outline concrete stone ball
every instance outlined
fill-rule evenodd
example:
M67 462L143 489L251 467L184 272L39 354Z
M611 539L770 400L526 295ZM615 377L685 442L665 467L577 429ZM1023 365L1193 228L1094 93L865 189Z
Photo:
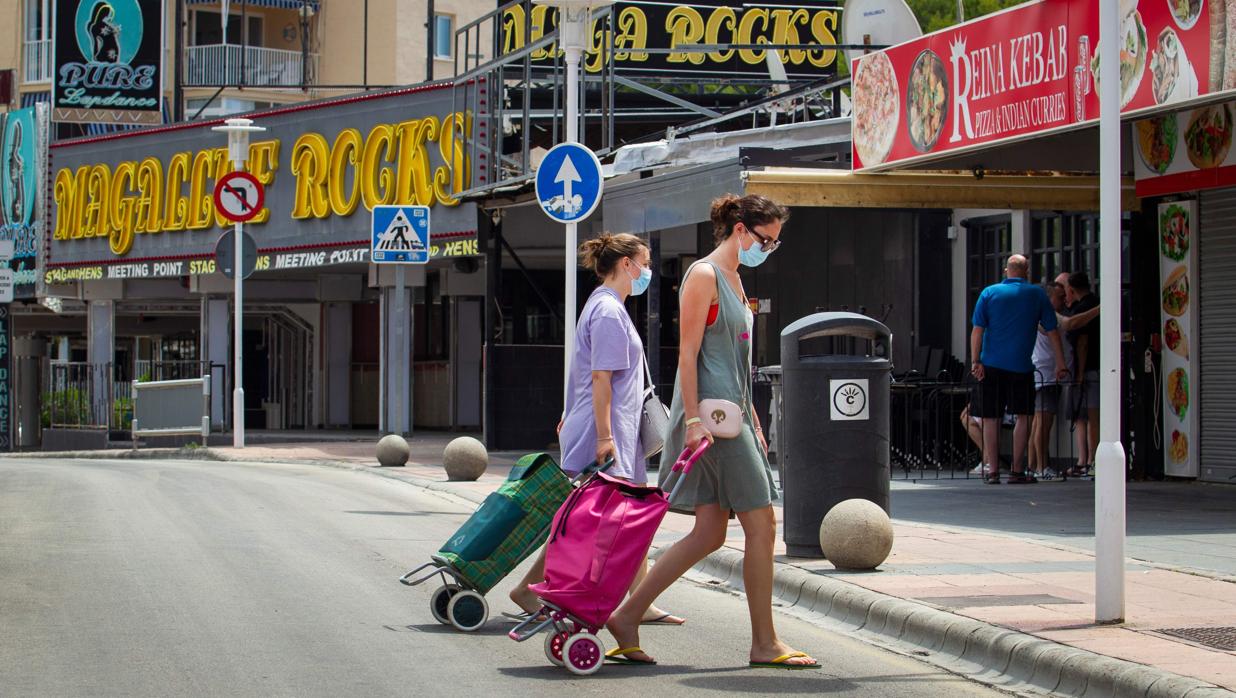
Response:
M819 531L820 545L827 559L838 569L863 570L873 570L887 559L893 545L894 535L890 519L881 507L867 499L849 499L836 504L825 516L821 523Z
M472 437L464 437L455 438L444 448L443 462L449 481L474 481L484 474L488 465L488 453L483 443Z
M377 459L380 465L386 467L396 467L403 466L408 462L410 455L410 446L402 436L395 434L389 434L380 439L376 448Z

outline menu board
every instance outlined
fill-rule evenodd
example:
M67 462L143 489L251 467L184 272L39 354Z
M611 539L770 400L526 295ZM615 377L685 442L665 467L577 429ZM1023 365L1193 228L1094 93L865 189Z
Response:
M1192 200L1159 204L1158 210L1158 231L1161 291L1161 324L1163 343L1161 367L1163 397L1162 402L1164 469L1166 476L1197 477L1199 473L1197 446L1198 427L1196 370L1198 345L1198 319L1196 291L1197 248L1195 235L1198 222L1198 202Z
M1093 0L1037 0L858 58L852 68L854 170L874 170L1081 126L1096 121L1099 114L1099 4ZM1155 112L1236 87L1236 0L1120 0L1121 113Z
M1227 186L1236 185L1236 153L1232 152L1233 119L1236 114L1236 103L1228 102L1136 121L1134 126L1136 193L1137 197L1148 197Z

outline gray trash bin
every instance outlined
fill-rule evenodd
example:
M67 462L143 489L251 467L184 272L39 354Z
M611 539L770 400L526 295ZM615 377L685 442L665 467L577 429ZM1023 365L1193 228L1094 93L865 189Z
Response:
M852 313L830 312L806 316L787 327L781 334L781 405L778 461L781 469L784 504L784 538L789 556L823 558L819 542L819 526L825 515L836 503L853 498L868 499L888 511L890 468L889 448L891 363L891 333L885 325L868 317Z

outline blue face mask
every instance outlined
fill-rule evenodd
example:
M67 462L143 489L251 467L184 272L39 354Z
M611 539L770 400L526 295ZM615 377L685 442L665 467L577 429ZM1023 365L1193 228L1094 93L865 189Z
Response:
M652 278L652 274L651 269L642 266L638 277L632 280L632 284L631 295L636 296L643 294L649 288Z
M740 247L738 257L740 264L749 267L757 267L763 263L771 253L763 250L761 245L758 240L751 236L754 240L753 244L748 248L744 249Z

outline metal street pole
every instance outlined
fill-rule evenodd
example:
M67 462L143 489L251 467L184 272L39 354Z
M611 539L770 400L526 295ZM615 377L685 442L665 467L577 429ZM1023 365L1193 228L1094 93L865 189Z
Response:
M406 433L405 411L407 407L407 393L404 376L412 369L407 359L408 343L405 339L406 335L407 311L405 305L405 265L401 263L395 266L395 295L394 310L396 318L395 327L394 345L398 351L402 360L402 365L392 374L399 376L395 393L395 412L394 427L391 431L402 436Z
M243 249L242 245L243 223L237 222L234 228L234 338L233 443L234 448L245 448L244 421L243 358ZM266 131L264 127L254 126L252 120L245 118L227 119L224 126L212 127L213 131L226 133L228 138L229 155L234 171L244 170L247 159L250 133Z
M1095 588L1095 619L1097 623L1123 623L1125 612L1124 551L1125 543L1125 482L1126 460L1120 437L1120 337L1122 310L1121 283L1121 214L1120 163L1121 159L1119 50L1120 40L1119 0L1099 0L1100 8L1100 201L1100 277L1101 282L1099 326L1100 330L1100 440L1095 461L1095 539L1096 561Z

